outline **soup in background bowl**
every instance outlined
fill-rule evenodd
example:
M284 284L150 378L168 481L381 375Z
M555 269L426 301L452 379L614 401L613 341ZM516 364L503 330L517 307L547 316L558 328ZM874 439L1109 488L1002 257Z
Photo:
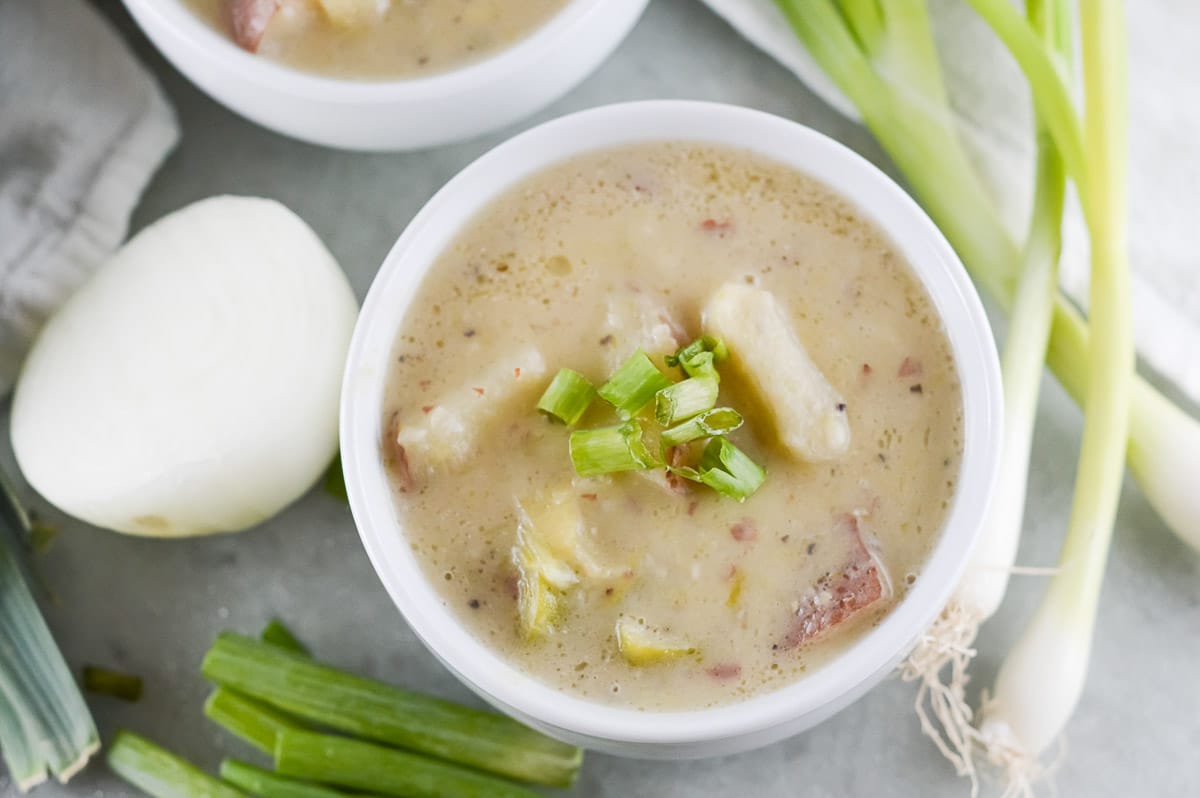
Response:
M243 49L297 69L335 77L379 79L432 75L476 62L519 41L564 8L569 0L185 0L190 7L216 30L232 38Z
M171 63L209 95L242 116L277 132L316 144L355 150L388 151L420 149L473 137L517 121L557 99L598 67L634 26L649 0L442 0L393 0L389 5L352 0L123 0L138 25ZM463 10L461 22L446 11ZM428 27L414 31L409 23Z
M901 657L945 601L967 556L991 490L998 445L998 371L988 327L960 265L928 219L884 175L833 142L790 122L743 109L694 103L639 103L588 111L538 128L483 156L435 197L396 244L368 297L351 350L343 396L343 459L356 521L380 576L419 637L467 684L502 709L554 735L613 752L647 756L691 756L734 751L767 743L812 725L863 693ZM668 357L703 334L725 340L716 405L738 409L746 423L716 440L765 469L765 479L739 494L699 480L713 443L659 449L653 409L628 408L665 464L582 477L572 430L612 430L625 419L599 398L570 430L537 413L538 398L561 366L600 386L632 356L645 358L668 385L688 378Z

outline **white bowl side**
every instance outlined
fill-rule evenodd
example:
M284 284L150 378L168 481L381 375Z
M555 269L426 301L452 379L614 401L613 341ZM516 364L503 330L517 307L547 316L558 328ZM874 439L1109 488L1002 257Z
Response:
M520 120L559 98L597 68L635 25L649 0L573 0L549 21L516 43L477 62L429 77L391 80L339 79L303 72L247 52L197 17L181 0L123 0L136 21L163 55L198 87L235 112L271 130L312 143L353 150L390 151L418 149L473 137Z
M387 590L417 635L452 672L493 705L548 733L596 749L624 755L673 758L730 753L756 747L802 731L846 706L889 672L936 616L957 584L983 520L996 478L1002 423L999 365L987 318L962 265L938 229L908 195L873 165L835 141L791 121L739 107L684 101L649 101L596 108L552 121L513 138L475 161L444 187L411 222L388 255L366 299L351 346L343 388L341 428L343 463L353 513L365 546ZM514 668L463 629L425 577L406 542L380 455L384 388L397 329L427 269L463 226L480 210L514 184L552 164L584 152L648 140L696 141L744 148L793 167L833 187L884 229L920 278L942 318L962 384L964 453L959 482L941 537L914 585L882 622L829 663L796 682L736 704L694 711L642 712L598 704L557 691Z

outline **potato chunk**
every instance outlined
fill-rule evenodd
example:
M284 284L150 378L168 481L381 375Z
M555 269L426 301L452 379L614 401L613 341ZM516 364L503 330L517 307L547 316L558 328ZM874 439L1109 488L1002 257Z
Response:
M464 465L474 450L480 432L493 420L520 402L529 402L531 411L536 392L544 387L540 378L545 374L546 366L541 353L533 347L527 347L505 358L497 361L469 384L461 386L443 397L436 403L409 415L396 433L396 442L403 449L410 468L428 471L440 468L454 470Z
M726 283L713 294L703 312L703 325L707 333L721 337L730 349L732 365L744 375L773 417L780 443L799 459L812 462L836 459L847 451L851 436L843 399L812 361L782 308L770 292L742 283Z
M677 325L664 305L645 293L631 289L624 289L609 297L606 320L608 354L607 358L610 371L616 369L639 348L646 352L657 365L661 364L664 356L674 353L683 342Z

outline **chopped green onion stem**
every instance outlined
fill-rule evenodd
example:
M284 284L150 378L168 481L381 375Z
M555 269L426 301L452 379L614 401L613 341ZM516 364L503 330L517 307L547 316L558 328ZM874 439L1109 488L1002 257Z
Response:
M282 649L306 656L310 656L310 651L280 619L271 619L260 635L261 640Z
M496 713L473 709L348 674L241 635L222 633L206 656L201 669L206 677L221 685L230 687L298 717L343 732L420 752L519 780L563 787L571 785L583 760L581 749L552 739Z
M680 366L689 377L710 376L719 379L714 364L725 361L729 355L728 349L722 339L712 336L701 336L665 359L666 364L671 367Z
M300 722L278 710L226 687L218 687L209 697L204 706L204 715L231 733L264 753L273 754L277 735L285 729L304 728Z
M596 391L590 381L577 371L565 368L559 370L539 400L537 410L569 426L576 424L584 414L596 396Z
M569 454L576 472L581 476L593 476L631 470L642 470L657 467L659 463L645 443L641 424L635 420L630 420L621 425L589 430L577 430L572 432L569 438Z
M631 418L654 399L656 393L672 384L670 380L656 367L645 352L639 349L622 365L598 391L600 396L614 406L623 418Z
M220 764L220 775L222 779L252 795L262 798L367 798L361 794L352 794L315 784L286 777L237 760L225 759Z
M123 673L96 666L85 665L82 670L82 681L84 689L89 692L110 695L132 703L140 699L143 688L143 681L140 676Z
M154 798L246 798L244 793L212 777L170 752L135 734L125 731L119 731L108 748L106 761L113 772Z
M719 391L719 383L716 377L707 375L683 380L656 393L656 418L659 424L669 427L715 407Z
M671 447L702 438L729 434L742 426L743 418L740 413L730 408L723 407L710 410L692 418L679 425L666 430L661 434L661 442L664 447Z
M348 738L289 730L280 736L275 753L276 769L282 774L350 788L406 798L538 798L537 794L524 787L472 770L414 754Z
M765 480L765 470L724 437L714 437L704 449L699 469L688 468L669 468L673 472L684 477L707 485L723 495L742 502L755 493Z

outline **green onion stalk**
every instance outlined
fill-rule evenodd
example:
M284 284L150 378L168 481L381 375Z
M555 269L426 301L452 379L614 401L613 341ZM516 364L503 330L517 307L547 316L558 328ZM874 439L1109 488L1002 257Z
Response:
M975 729L962 692L976 628L1003 598L1008 568L958 591L971 604L965 618L951 607L906 665L905 674L922 682L917 701L928 698L940 730L921 709L923 727L961 771L973 776L971 749L984 743L991 757L1010 766L1011 785L1018 789L1031 771L1032 759L1058 734L1074 706L1085 670L1099 586L1117 501L1122 457L1165 522L1184 540L1200 550L1200 495L1185 476L1199 471L1200 425L1132 372L1124 218L1123 47L1118 3L1084 4L1085 80L1088 99L1086 135L1069 100L1066 78L1071 30L1064 2L1029 3L1032 26L1005 0L970 0L1012 52L1030 82L1039 119L1037 195L1028 240L1021 251L1012 244L962 148L946 100L924 3L890 0L864 4L850 0L776 0L811 54L856 106L979 283L1014 314L1004 358L1007 430L998 504L981 554L1011 563L1020 525L1038 371L1031 366L1038 351L1066 389L1088 411L1081 464L1063 566L1026 639L1046 641L1057 633L1069 647L1062 672L1049 672L1043 659L1040 683L1056 700L1018 699L1024 680L1037 684L1036 656L1016 656L1037 647L1019 645L997 686L997 693L981 729ZM1062 295L1052 290L1060 234L1061 184L1063 172L1075 181L1093 239L1092 328ZM1043 338L1047 302L1052 304L1048 347ZM950 664L949 684L936 675ZM1022 717L1020 708L1029 709L1040 723Z
M1085 682L1101 587L1119 499L1130 416L1134 363L1127 246L1127 61L1123 7L1120 0L1091 0L1080 4L1085 106L1084 147L1089 175L1081 190L1092 246L1092 276L1089 300L1092 325L1085 421L1073 506L1058 569L1028 627L1002 664L992 696L985 703L981 731L991 757L1009 767L1010 785L1020 789L1037 758L1061 733L1078 703Z
M1021 252L1001 225L994 205L963 148L945 94L924 2L879 0L879 15L886 27L874 34L871 46L861 44L838 2L831 0L775 0L812 57L856 107L869 128L899 168L916 195L955 248L978 284L1005 308L1012 310L1022 263ZM1178 537L1200 551L1200 493L1186 477L1200 470L1200 424L1141 377L1135 376L1131 394L1127 465L1154 509ZM1087 400L1092 330L1075 306L1060 293L1056 297L1046 364L1073 399L1083 407ZM851 0L842 0L841 6L857 5Z

